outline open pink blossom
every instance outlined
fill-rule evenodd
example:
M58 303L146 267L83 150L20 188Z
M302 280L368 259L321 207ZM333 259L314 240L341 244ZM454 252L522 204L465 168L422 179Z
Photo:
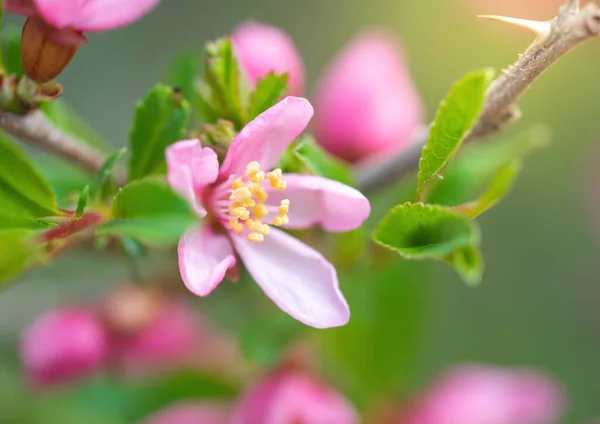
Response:
M157 5L160 0L88 0L84 1L78 0L5 0L4 6L7 11L28 16L39 16L49 25L57 30L54 36L55 40L60 40L70 44L76 44L86 41L83 32L88 32L109 30L127 25L139 19Z
M563 394L555 382L540 373L528 370L516 370L474 365L455 367L442 376L422 399L418 400L415 407L400 423L405 424L551 424L559 421L564 405Z
M228 269L236 266L236 253L259 286L281 309L305 324L320 328L339 326L347 323L349 316L348 306L339 288L336 270L321 254L285 232L273 227L299 229L318 224L328 231L349 231L361 225L370 212L369 202L359 191L340 183L316 176L284 174L278 169L270 171L293 140L305 129L313 114L313 108L305 98L287 97L245 126L232 142L221 167L214 150L202 146L198 140L187 140L178 142L166 149L168 181L176 191L187 198L204 221L186 232L180 240L178 250L181 276L188 289L200 296L208 295L223 279Z
M355 424L359 422L358 416L352 405L340 394L313 378L299 371L291 370L281 370L267 376L251 387L242 396L235 405L230 424L294 424L298 423L307 424Z
M314 127L317 140L331 153L352 163L370 158L379 158L385 155L396 153L410 145L416 130L423 122L423 105L410 73L401 44L394 35L385 31L370 31L360 34L345 47L324 72L315 91L315 113Z
M305 74L302 59L291 37L280 29L269 25L255 22L247 22L238 26L233 32L231 37L241 67L252 84L256 84L259 79L265 77L272 72L277 74L288 73L289 95L300 95L304 92Z

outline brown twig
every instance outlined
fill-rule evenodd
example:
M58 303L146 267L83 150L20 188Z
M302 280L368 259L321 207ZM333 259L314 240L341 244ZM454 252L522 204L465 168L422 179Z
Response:
M520 116L516 103L523 94L541 74L565 54L585 41L598 36L600 32L600 8L594 1L581 8L579 0L567 0L560 9L557 17L548 22L548 33L538 37L519 59L490 86L482 113L465 140L469 142L489 136ZM411 147L377 166L360 167L356 169L359 190L367 192L396 180L415 170L418 164L422 149L426 141L426 137L420 137Z
M95 150L83 142L65 133L54 126L39 110L22 116L0 111L0 128L24 143L38 148L76 165L86 172L93 174L99 170L107 158L104 154Z

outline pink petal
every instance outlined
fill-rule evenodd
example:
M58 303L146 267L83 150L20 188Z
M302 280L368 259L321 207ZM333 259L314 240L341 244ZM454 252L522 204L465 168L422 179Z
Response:
M285 191L270 190L268 203L277 206L282 199L290 199L290 206L288 214L289 220L287 228L296 229L306 228L316 224L321 225L326 231L335 232L349 231L360 226L370 214L370 205L368 199L357 190L342 183L317 176L313 176L297 174L284 174L283 179L288 183Z
M37 9L40 14L48 23L57 28L63 28L69 26L81 31L100 31L113 29L127 25L141 18L158 4L160 0L90 0L84 1L70 0L34 0Z
M267 295L284 311L296 319L308 325L318 328L336 327L346 324L349 319L349 308L340 290L335 269L320 253L284 232L273 228L261 243L252 243L239 236L231 237L236 250L250 274Z
M201 194L204 188L209 184L213 183L217 179L219 167L217 155L212 149L202 147L199 141L195 140L188 140L180 141L168 147L165 152L167 167L167 174L168 180L172 188L178 193L186 198L193 205L200 216L204 217L206 212L201 203Z
M296 97L287 97L257 117L243 128L230 145L227 155L222 167L221 176L243 173L250 162L258 161L264 170L272 169L291 142L305 129L313 115L313 108L307 99Z
M209 226L200 227L196 226L188 230L181 238L178 246L179 266L182 279L188 289L198 296L207 296L223 279L228 269L233 267L236 261L231 244L226 236L215 234Z
M225 424L227 421L228 409L227 405L220 402L195 401L187 400L167 406L146 419L142 424Z

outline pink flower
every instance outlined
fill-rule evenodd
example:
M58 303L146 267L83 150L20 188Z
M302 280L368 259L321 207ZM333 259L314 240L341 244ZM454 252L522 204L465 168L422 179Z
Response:
M478 366L462 366L454 369L444 375L424 397L401 423L406 424L547 424L555 422L560 418L564 402L561 390L552 380L536 372L525 370L515 370Z
M89 0L85 1L75 0L5 0L4 6L7 11L28 16L39 16L49 25L57 30L53 37L55 41L60 40L67 44L79 44L85 41L85 37L80 33L87 32L110 30L127 25L139 19L157 5L160 0L129 0L125 1L113 0Z
M228 269L236 266L236 252L254 279L268 296L284 311L305 324L320 328L344 325L349 319L348 306L339 288L336 270L322 255L288 234L273 227L282 226L292 229L306 228L319 223L326 231L349 231L361 225L371 211L368 200L356 190L337 182L314 176L281 173L279 169L269 172L289 145L306 127L313 114L312 105L304 98L287 97L246 125L233 141L221 166L214 151L208 147L203 148L198 140L180 141L167 148L166 155L169 182L174 189L189 200L200 218L205 218L204 223L188 230L180 240L178 250L181 276L188 289L199 296L208 295L223 279Z
M163 306L149 323L137 333L125 335L116 341L116 354L119 362L129 368L146 368L150 366L164 364L181 363L193 356L196 349L200 346L203 336L203 329L200 322L193 312L184 305L172 302Z
M226 405L216 402L211 403L205 402L184 401L166 407L157 412L142 422L142 424L226 424L228 413Z
M232 34L232 40L238 59L250 82L254 84L261 78L266 77L271 71L279 74L288 73L289 95L301 95L304 90L304 70L302 60L291 38L284 32L276 27L254 22L246 22L235 29Z
M347 161L354 162L367 158L396 152L408 146L415 131L423 121L423 106L413 82L399 43L393 36L385 32L371 31L359 35L337 56L325 71L317 87L315 98L315 116L314 127L317 140L331 153Z
M230 424L293 424L297 423L310 424L354 424L359 422L356 411L343 396L310 377L294 370L282 370L268 376L247 390L238 401L234 408Z
M28 378L34 383L40 385L51 385L80 377L91 373L102 366L108 351L108 337L101 323L92 312L82 309L63 309L49 312L41 316L26 329L22 337L20 346L21 356Z

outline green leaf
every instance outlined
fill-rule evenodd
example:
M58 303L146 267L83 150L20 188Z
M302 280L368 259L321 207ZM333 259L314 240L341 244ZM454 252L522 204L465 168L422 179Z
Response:
M535 125L517 133L505 134L499 139L467 146L452 162L444 172L444 179L438 182L429 197L429 202L447 206L455 206L470 201L481 193L495 173L502 167L514 160L519 160L535 150L548 144L550 139L550 132L545 126Z
M5 26L2 32L2 47L3 61L7 74L14 74L18 76L23 76L23 71L21 63L20 49L21 37L21 29L17 26L13 24Z
M41 175L27 155L21 150L4 134L0 132L0 203L3 214L8 215L33 218L58 215L55 195L47 182Z
M193 105L196 103L196 82L199 78L202 70L202 64L200 59L201 55L197 52L186 52L175 59L166 73L165 82L172 87L180 87L183 97Z
M190 108L189 103L167 86L159 84L152 89L148 94L137 106L135 113L134 122L130 134L131 157L130 162L130 180L138 179L148 175L164 172L165 162L164 152L167 146L185 137L187 124L190 116Z
M247 93L247 88L244 84L244 79L240 77L240 72L238 63L234 54L234 50L230 39L221 39L214 42L208 43L206 47L207 58L205 68L205 75L204 98L210 105L213 110L217 112L219 118L231 121L240 129L246 121L244 114L243 104ZM207 95L206 88L209 88L210 95Z
M478 285L481 281L484 269L484 264L483 257L479 249L474 246L467 246L455 250L446 258L446 262L455 268L465 282L470 285Z
M196 222L196 217L186 201L171 190L167 184L155 179L145 179L132 182L121 189L115 198L113 205L113 214L114 220L106 223L95 231L99 234L125 235L146 243L155 244L170 244L176 242L183 232Z
M110 151L111 147L89 124L62 99L58 99L52 101L40 103L40 109L56 127L79 139L85 143L102 151Z
M521 162L518 160L514 160L499 168L496 172L486 190L475 200L456 207L456 210L465 215L472 220L492 207L509 191L517 177L521 169Z
M42 230L47 229L52 227L56 224L41 219L10 216L6 216L0 213L0 230L13 229L19 229Z
M83 189L80 195L77 205L76 211L74 215L74 218L80 218L83 214L88 203L90 198L90 186L86 185Z
M473 124L479 115L485 100L486 91L494 76L493 70L486 69L468 75L454 85L447 97L442 103L430 130L430 136L423 150L419 165L417 196L419 200L423 200L425 187L427 183L437 176L453 157Z
M89 195L93 198L99 195L103 186L110 176L114 167L123 156L127 149L123 148L118 150L108 157L105 161L92 183L89 188Z
M36 157L36 163L41 173L51 186L57 198L58 207L66 209L71 208L76 204L80 192L89 182L89 176L80 169L74 166L49 156L41 155Z
M304 136L301 142L293 150L294 155L312 172L317 175L330 179L336 180L348 185L354 185L352 174L349 166L332 156L319 146L311 136Z
M479 232L474 223L461 214L446 207L407 202L392 209L379 223L374 232L374 240L383 246L395 251L407 259L441 259L450 254L456 249L479 244Z
M17 229L12 230L4 230L0 231L0 283L3 283L20 273L24 269L33 261L36 252L32 248L32 240L35 234L27 230Z
M265 77L258 80L254 91L251 95L248 115L247 119L250 121L269 108L277 103L287 90L288 74L286 73L278 75L272 72Z

